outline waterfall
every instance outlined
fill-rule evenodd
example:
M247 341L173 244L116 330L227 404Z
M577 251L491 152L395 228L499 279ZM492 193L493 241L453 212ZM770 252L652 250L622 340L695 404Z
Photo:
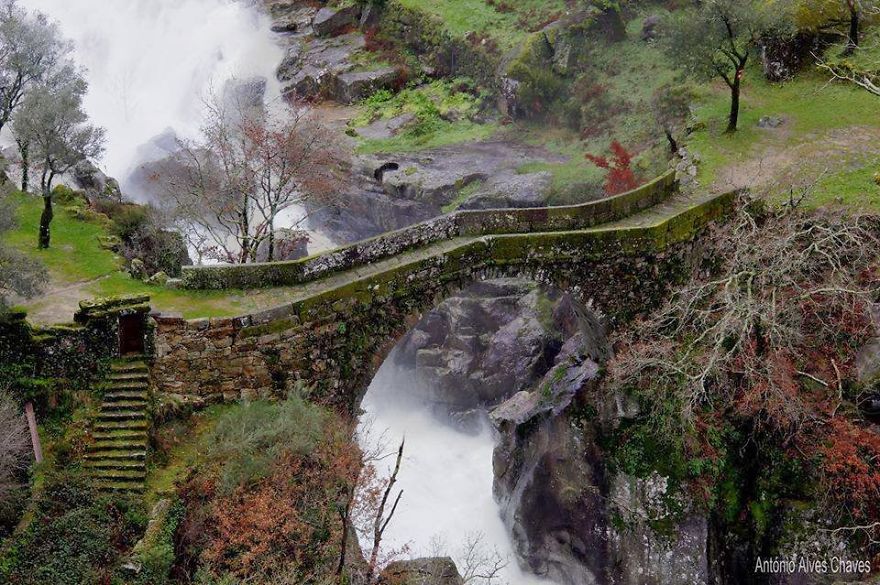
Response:
M213 87L219 89L231 78L244 79L259 76L269 80L268 97L281 95L273 74L283 54L270 31L270 20L250 4L232 0L117 0L102 2L91 0L18 0L22 7L43 12L60 24L63 34L75 43L75 61L86 69L90 86L84 105L93 122L108 129L107 151L99 166L108 174L119 179L126 193L126 176L150 154L144 146L169 128L179 137L194 137L199 132L203 100Z
M395 365L393 353L378 371L363 400L359 437L364 452L375 452L379 444L383 453L393 451L405 437L405 452L395 491L403 489L401 502L389 525L383 544L385 551L406 549L401 559L434 556L450 556L464 573L464 546L478 535L482 556L500 558L508 563L492 585L550 585L550 583L523 572L516 563L511 538L501 518L499 508L493 497L493 474L492 457L496 438L487 421L478 432L464 432L444 423L430 413L428 405L411 399L413 385L418 383L412 373ZM395 463L394 456L376 462L380 477L388 477ZM366 551L372 543L363 538L362 545Z

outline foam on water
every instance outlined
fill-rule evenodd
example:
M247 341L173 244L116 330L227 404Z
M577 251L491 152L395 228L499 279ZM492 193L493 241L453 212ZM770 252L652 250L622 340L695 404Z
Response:
M524 585L549 585L549 583L521 571L514 558L513 544L501 518L499 507L494 499L492 457L495 440L492 430L485 428L477 434L464 433L444 424L430 414L427 406L406 398L412 395L412 376L398 368L390 357L382 366L370 386L362 404L365 413L361 419L361 446L368 452L381 440L385 451L393 451L405 436L405 452L396 487L404 491L399 507L388 528L383 545L387 551L409 546L408 557L450 555L462 569L462 547L471 535L481 534L484 552L495 553L509 563L495 584ZM389 457L376 464L382 477L388 477L394 464L394 457ZM437 551L437 541L446 546ZM361 542L366 551L370 543Z

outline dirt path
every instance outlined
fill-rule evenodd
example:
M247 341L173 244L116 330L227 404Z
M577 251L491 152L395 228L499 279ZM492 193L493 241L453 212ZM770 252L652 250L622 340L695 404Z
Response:
M27 301L28 311L28 317L31 322L38 324L49 324L62 323L71 321L73 315L79 308L79 301L95 296L89 289L95 284L110 277L109 273L91 280L77 282L49 288L38 296Z
M715 181L709 188L714 192L722 192L734 189L749 188L759 193L776 191L793 187L805 187L814 183L824 174L833 173L859 168L876 162L880 156L880 127L851 127L810 135L798 144L787 144L783 128L765 131L779 134L769 136L759 154L743 161L738 161L727 165L718 170Z

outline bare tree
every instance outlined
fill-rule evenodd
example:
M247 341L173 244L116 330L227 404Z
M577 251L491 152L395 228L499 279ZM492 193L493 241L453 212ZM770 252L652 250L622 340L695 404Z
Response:
M5 499L12 492L21 487L20 474L29 464L28 454L30 445L30 439L24 417L15 401L4 391L0 391L0 500Z
M180 141L180 152L160 163L155 174L176 219L184 233L191 234L190 241L202 239L203 249L198 252L212 258L234 263L255 262L261 246L268 246L268 261L274 260L276 224L280 214L296 206L319 207L330 203L338 189L338 173L341 157L329 132L324 129L308 109L301 107L285 107L283 112L270 112L263 108L248 107L213 96L206 103L206 118L199 141ZM304 211L296 226L306 221Z
M48 249L50 242L50 226L53 216L52 191L56 178L68 172L84 160L97 158L104 152L105 130L88 124L88 117L82 106L82 101L87 89L87 84L80 72L71 65L67 65L53 76L49 84L38 86L30 90L15 115L13 124L16 140L27 145L31 158L40 171L41 194L44 200L44 208L40 221L38 247Z
M380 569L380 553L382 549L382 541L386 530L396 511L404 491L399 491L394 499L390 509L386 512L390 497L396 484L403 456L405 441L401 441L396 457L395 465L391 474L385 483L384 489L381 490L381 496L376 507L372 524L372 546L367 568L366 583L372 585Z
M40 13L31 14L17 6L15 0L4 0L0 5L0 130L10 121L15 111L21 104L27 92L35 86L48 81L68 60L68 56L72 49L71 44L63 39L57 24L49 21L46 16Z
M859 273L874 260L878 244L876 221L868 217L807 214L795 208L803 197L797 196L781 211L766 210L761 202L746 203L729 225L719 229L716 239L721 269L711 277L700 278L677 290L662 309L633 329L612 367L614 388L650 386L661 403L681 406L681 416L669 419L677 424L689 424L705 404L737 400L737 406L753 414L757 428L768 426L789 439L801 435L805 428L821 423L817 414L791 398L796 377L820 379L827 375L799 370L794 365L804 351L802 344L837 339L846 326L854 339L864 334L869 325L864 318L874 290ZM675 436L682 428L661 428L657 433Z

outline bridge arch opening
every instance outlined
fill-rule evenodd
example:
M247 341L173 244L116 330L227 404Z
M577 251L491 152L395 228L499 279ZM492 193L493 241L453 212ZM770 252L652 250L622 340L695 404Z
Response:
M516 499L498 484L493 465L502 436L496 412L525 397L543 393L541 382L554 377L553 370L586 360L601 362L610 354L599 319L570 293L524 278L499 278L472 283L446 297L423 316L412 319L407 331L378 352L379 365L360 401L359 441L366 452L393 452L405 437L405 454L398 481L405 494L388 529L385 547L394 549L409 545L412 557L451 556L462 571L467 571L467 551L477 546L483 559L501 559L507 563L501 581L516 585L542 585L562 582L539 578L527 567L521 568L522 545L512 537ZM376 462L381 476L389 474L394 462L394 456Z

